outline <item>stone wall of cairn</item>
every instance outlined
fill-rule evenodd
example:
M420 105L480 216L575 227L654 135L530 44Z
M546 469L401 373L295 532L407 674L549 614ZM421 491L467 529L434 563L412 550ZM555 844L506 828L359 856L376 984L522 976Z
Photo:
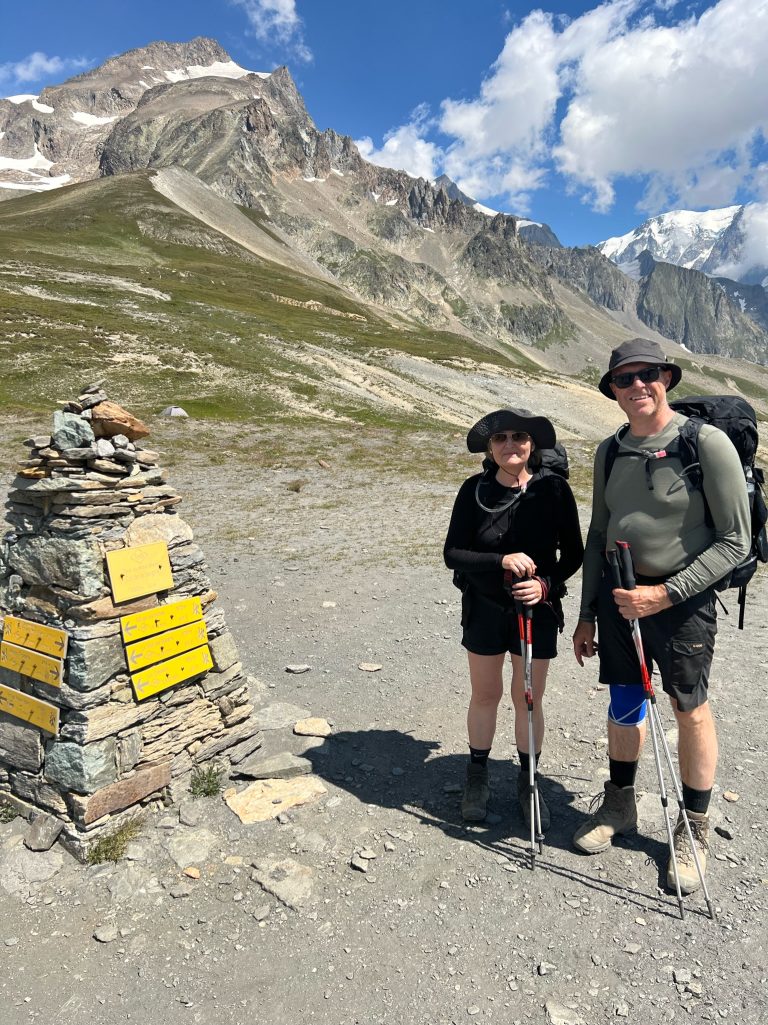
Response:
M28 451L10 488L0 566L0 617L12 616L67 631L68 649L60 687L50 686L10 669L0 668L6 710L25 693L59 708L59 726L54 736L9 711L0 711L0 795L31 817L42 812L62 822L61 842L82 857L94 839L115 828L144 804L181 797L195 768L216 759L226 770L228 757L242 759L259 745L246 678L233 640L207 578L203 553L193 539L192 529L177 513L182 498L168 482L157 453L145 444L147 428L94 386L55 414L52 434L27 440ZM128 668L119 618L198 595L213 663L212 669L145 699L137 701ZM108 551L166 542L174 581L171 589L115 604L106 563Z

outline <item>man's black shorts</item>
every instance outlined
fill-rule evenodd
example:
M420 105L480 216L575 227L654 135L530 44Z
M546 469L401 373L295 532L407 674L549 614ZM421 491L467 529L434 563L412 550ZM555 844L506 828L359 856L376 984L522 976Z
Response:
M514 608L507 609L467 588L462 597L462 624L463 630L462 645L470 652L481 655L496 655L508 652L518 655L522 654L519 633L518 619ZM550 659L556 657L558 624L555 614L549 606L543 603L533 605L532 638L532 654L534 659Z
M714 591L709 589L669 608L639 620L645 657L650 672L655 664L661 677L663 690L677 700L678 706L682 711L689 711L706 703L709 672L712 661L717 627ZM609 575L605 572L600 587L597 612L600 667L600 682L606 684L642 684L639 665L629 622L620 615L612 594L613 584Z

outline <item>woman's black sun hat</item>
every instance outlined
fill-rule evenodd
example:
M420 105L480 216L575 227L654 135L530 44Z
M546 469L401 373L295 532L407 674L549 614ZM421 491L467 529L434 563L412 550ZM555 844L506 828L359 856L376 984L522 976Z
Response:
M486 452L492 435L505 431L524 431L530 435L537 449L552 448L556 445L556 434L554 426L546 417L536 416L530 411L522 408L512 409L505 408L493 411L482 418L469 430L467 437L467 446L470 452L475 453Z

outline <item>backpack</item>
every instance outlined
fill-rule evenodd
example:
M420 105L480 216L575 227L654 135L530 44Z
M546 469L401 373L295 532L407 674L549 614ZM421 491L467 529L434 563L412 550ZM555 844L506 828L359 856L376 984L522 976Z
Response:
M646 477L649 488L653 488L650 466L651 461L674 454L680 459L684 473L692 488L701 490L704 501L706 522L711 526L713 522L703 491L703 480L698 458L698 437L701 426L706 423L717 427L727 435L738 452L744 473L751 518L751 541L750 550L745 559L715 585L716 590L738 588L739 619L738 628L743 630L747 585L756 572L758 562L768 563L768 537L765 532L768 515L763 489L764 471L754 463L758 442L757 419L753 407L740 396L688 396L669 403L671 408L689 418L680 430L678 437L668 448L659 453L648 453L645 463ZM611 441L606 452L605 479L607 484L615 459L620 456L638 453L622 453L619 448L619 440L630 428L626 424Z
M556 443L555 447L538 450L539 457L538 464L542 469L548 470L568 480L570 472L567 452L564 446L560 443Z

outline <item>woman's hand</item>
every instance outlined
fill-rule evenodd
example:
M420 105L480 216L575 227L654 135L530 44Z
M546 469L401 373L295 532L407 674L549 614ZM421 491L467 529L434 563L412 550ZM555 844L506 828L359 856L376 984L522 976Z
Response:
M519 581L512 586L511 593L514 599L521 602L526 605L534 605L542 600L543 592L541 581L537 578L531 578Z
M518 577L531 577L535 574L536 568L536 563L526 554L522 552L505 554L502 560L502 569L511 571Z

